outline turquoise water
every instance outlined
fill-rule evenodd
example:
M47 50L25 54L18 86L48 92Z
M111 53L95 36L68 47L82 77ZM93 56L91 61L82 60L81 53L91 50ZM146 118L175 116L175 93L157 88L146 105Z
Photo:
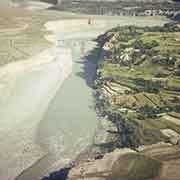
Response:
M87 62L85 56L89 54L91 50L98 46L95 41L91 39L96 37L98 32L93 31L91 35L93 37L87 36L76 36L73 38L68 35L64 35L59 42L59 46L64 48L71 49L73 60L73 69L71 74L65 81L52 100L48 106L48 111L44 115L43 119L40 121L36 136L36 142L41 145L42 148L49 152L47 156L38 162L30 168L22 173L17 179L20 180L28 180L37 179L42 176L47 174L52 171L57 170L64 165L74 158L85 148L92 143L93 138L97 125L98 121L98 117L94 108L93 90L90 86L90 82L91 84L95 75L96 65L94 58ZM87 73L84 68L88 69Z

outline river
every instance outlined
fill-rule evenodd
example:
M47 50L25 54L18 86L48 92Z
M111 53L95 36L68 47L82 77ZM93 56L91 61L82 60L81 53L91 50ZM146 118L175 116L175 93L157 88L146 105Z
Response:
M73 159L85 148L92 143L92 139L95 132L97 126L98 118L94 108L93 90L91 87L95 76L96 70L96 59L92 57L92 61L87 61L85 56L92 50L97 47L97 43L91 39L96 38L102 29L96 29L94 25L87 27L83 30L77 31L74 35L64 32L59 33L59 41L58 45L60 48L71 49L73 60L73 70L71 74L58 91L52 100L49 104L48 109L41 121L40 121L36 136L37 143L39 144L49 152L47 156L36 163L30 168L22 173L18 178L18 180L29 180L36 179L48 174L50 172L59 168L68 163ZM88 72L84 70L87 68Z
M19 124L24 131L30 131L33 136L33 143L37 144L42 151L47 153L29 168L23 171L16 179L19 180L37 180L53 171L57 170L62 167L76 157L78 153L92 143L92 139L98 123L98 117L94 109L93 89L91 87L95 76L97 55L89 56L88 61L86 57L94 48L98 48L96 42L92 40L106 31L106 30L119 24L122 25L137 24L141 26L163 24L165 20L145 20L142 18L133 18L105 17L101 17L100 19L94 20L93 19L92 24L88 25L88 19L80 20L62 20L60 24L57 24L58 47L60 55L62 49L71 53L73 62L73 69L71 74L57 91L55 91L58 83L58 79L61 79L56 61L42 66L37 66L30 71L24 72L21 76L17 78L12 98L8 100L9 107L4 107L4 111L0 111L1 116L3 114L4 124L8 121L12 121L14 117L18 121L23 118L23 123ZM13 127L15 133L7 139L13 139L13 141L9 140L5 143L9 152L10 142L12 147L10 152L22 148L26 138L20 133L19 128L14 128L12 123L7 125ZM23 160L27 160L32 158L30 153L32 150L30 146L26 151L27 157L23 157ZM9 133L5 132L3 136L1 134L0 138L3 139ZM4 157L4 164L9 165L5 162L8 158L8 156ZM19 141L18 145L13 147L13 145L17 141ZM7 173L12 173L10 167ZM8 160L11 164L15 161ZM20 165L16 162L15 167ZM6 148L2 148L4 152ZM36 122L34 127L33 122ZM13 138L17 136L20 138ZM9 156L12 158L16 156ZM4 174L5 169L4 167L3 172ZM28 112L28 118L26 112ZM1 141L2 146L4 145Z

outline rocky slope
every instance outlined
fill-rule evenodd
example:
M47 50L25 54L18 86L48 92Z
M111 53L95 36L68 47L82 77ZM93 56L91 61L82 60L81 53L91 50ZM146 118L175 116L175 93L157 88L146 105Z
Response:
M139 148L139 151L135 151L130 149L125 148L121 149L117 149L112 152L107 154L101 159L85 162L76 166L70 170L68 180L82 180L80 179L87 180L123 180L178 180L180 175L178 170L180 163L180 157L179 159L180 152L179 147L161 143L147 147Z

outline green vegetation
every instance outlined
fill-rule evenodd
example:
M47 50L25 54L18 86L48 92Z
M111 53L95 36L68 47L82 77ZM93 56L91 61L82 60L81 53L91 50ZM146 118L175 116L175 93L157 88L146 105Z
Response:
M167 24L163 27L147 27L143 28L131 26L119 27L113 29L104 34L104 36L100 36L98 40L102 45L101 59L98 63L96 86L98 103L101 107L103 114L108 116L109 120L115 123L119 130L118 139L115 144L115 147L130 147L135 148L141 145L148 145L163 141L166 142L170 142L170 138L161 132L164 129L171 129L180 134L180 127L177 122L180 121L180 54L180 29L178 24ZM166 118L170 114L176 114L173 118L173 120Z

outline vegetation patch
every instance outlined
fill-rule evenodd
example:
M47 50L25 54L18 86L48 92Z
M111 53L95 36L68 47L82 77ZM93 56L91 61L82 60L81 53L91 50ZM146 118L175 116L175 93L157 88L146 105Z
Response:
M142 28L133 26L127 26L114 28L98 38L98 40L102 46L102 50L99 63L98 64L96 85L98 105L102 111L103 116L107 116L109 120L113 122L117 127L118 131L117 136L120 138L115 142L114 147L130 147L135 148L141 145L148 145L160 142L171 142L169 138L163 134L161 130L166 129L171 129L180 134L180 126L176 124L178 123L180 118L180 45L180 29L178 25L170 23L172 24L167 24L163 27L146 27ZM172 121L166 119L165 116L171 116Z

